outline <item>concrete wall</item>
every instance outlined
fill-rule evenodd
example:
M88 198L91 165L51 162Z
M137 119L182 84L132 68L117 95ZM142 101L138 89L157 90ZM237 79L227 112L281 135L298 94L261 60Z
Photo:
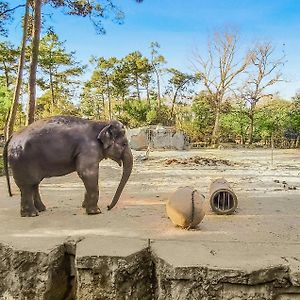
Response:
M145 150L149 145L153 149L168 149L185 150L189 148L188 137L184 133L180 131L176 131L173 127L163 127L159 126L153 127L143 127L131 129L127 130L127 135L132 149L137 150Z

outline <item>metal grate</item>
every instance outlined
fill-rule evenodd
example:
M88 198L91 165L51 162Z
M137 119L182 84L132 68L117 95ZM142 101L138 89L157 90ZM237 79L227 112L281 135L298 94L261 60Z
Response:
M234 200L232 194L228 192L224 191L223 191L215 194L213 200L213 204L216 209L220 211L227 211L233 208L234 206Z

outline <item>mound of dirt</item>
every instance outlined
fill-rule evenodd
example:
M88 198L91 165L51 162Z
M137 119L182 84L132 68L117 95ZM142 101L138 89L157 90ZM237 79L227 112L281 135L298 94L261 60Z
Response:
M181 159L175 158L166 159L164 163L167 165L179 164L184 165L191 165L210 166L218 166L222 165L231 166L235 165L235 163L228 161L230 160L211 158L196 156L195 156L193 157Z

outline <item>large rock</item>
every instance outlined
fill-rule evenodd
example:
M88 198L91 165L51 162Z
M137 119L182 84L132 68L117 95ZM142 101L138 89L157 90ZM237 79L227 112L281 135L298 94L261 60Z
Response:
M169 149L184 150L188 149L188 143L186 135L183 132L179 131L176 132L174 128L170 128L160 127L159 126L154 130L152 130L151 139L151 144L154 149Z
M161 300L183 300L187 299L216 300L244 300L248 299L255 300L289 300L300 299L300 288L293 285L289 279L290 275L290 266L284 257L282 258L262 252L259 256L256 249L262 249L261 245L240 243L236 243L231 245L225 249L224 242L213 241L205 242L201 245L198 243L190 243L187 241L174 241L162 240L151 243L151 251L155 265L155 271L157 283L156 299ZM232 256L233 250L239 248L239 252ZM256 255L253 255L253 250Z
M152 276L153 274L153 269L151 257L146 241L141 240L115 237L92 237L80 242L77 249L76 261L77 275L77 299L91 300L94 299L113 300L138 299L149 300L154 299L154 289Z
M188 146L187 138L183 132L176 132L172 137L172 145L174 149L179 150L185 150L189 147Z
M129 129L127 132L127 134L129 142L131 148L135 150L143 150L147 148L149 143L148 141L147 134L148 128L144 127L140 127L142 128L137 128Z
M67 248L72 248L72 246L67 247L63 242L56 239L30 238L20 238L9 240L4 244L0 244L0 299L9 300L60 300L73 299L74 295L74 283L75 275L72 271L72 261L74 261L74 256L68 253Z
M153 149L169 149L184 150L188 149L189 145L187 137L183 132L179 131L176 132L174 128L168 127L157 126L156 128L148 127L144 127L129 129L127 132L127 134L131 148L135 150L145 150L149 145Z

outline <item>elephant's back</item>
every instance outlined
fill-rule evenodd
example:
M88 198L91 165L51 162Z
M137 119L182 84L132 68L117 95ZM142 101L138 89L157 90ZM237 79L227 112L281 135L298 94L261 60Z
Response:
M89 135L92 121L81 119L81 118L65 116L56 116L36 121L23 129L13 134L8 146L8 153L11 158L16 159L20 158L20 156L26 155L30 151L30 155L41 156L51 153L51 155L57 153L57 155L70 147L70 151L79 143Z
M45 119L38 120L26 127L14 133L9 144L14 145L12 144L24 145L27 141L31 140L31 141L36 139L40 140L47 136L52 137L52 135L60 134L64 132L77 131L81 129L88 131L88 129L94 121L82 119L78 117L68 116L56 116Z

